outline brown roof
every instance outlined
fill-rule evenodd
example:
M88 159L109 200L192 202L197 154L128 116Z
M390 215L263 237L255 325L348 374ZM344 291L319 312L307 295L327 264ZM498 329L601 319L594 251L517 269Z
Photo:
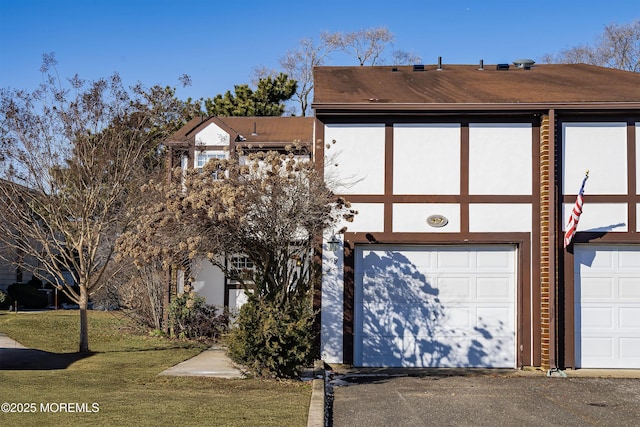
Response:
M313 107L317 109L348 108L382 109L403 108L413 109L474 108L530 108L535 105L556 106L580 104L583 109L588 104L616 103L619 108L640 108L640 74L583 64L546 64L534 66L530 69L516 68L512 64L508 70L497 70L495 65L485 65L483 71L476 65L444 65L442 70L438 70L436 65L424 66L424 71L415 71L413 66L333 67L318 67L314 69L314 98Z
M283 145L298 141L309 144L312 142L314 121L313 117L211 117L206 119L197 118L192 120L179 130L169 140L173 142L195 142L195 135L209 125L214 123L230 134L231 141L241 141L245 144L256 144Z

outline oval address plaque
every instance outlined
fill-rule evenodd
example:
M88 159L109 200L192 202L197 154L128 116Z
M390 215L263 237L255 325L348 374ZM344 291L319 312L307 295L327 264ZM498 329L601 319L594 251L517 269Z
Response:
M445 216L441 215L432 215L428 217L426 221L429 226L438 228L443 227L448 224L448 220Z

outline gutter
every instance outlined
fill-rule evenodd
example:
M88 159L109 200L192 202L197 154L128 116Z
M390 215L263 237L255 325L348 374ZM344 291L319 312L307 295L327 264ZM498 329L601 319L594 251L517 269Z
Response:
M397 112L437 112L441 113L467 111L485 112L490 111L528 111L535 110L548 111L549 109L571 111L612 110L632 110L636 112L640 109L640 102L636 101L614 102L601 102L531 103L427 103L393 103L381 102L372 98L369 102L353 103L315 103L311 106L316 110L316 115L331 113L348 113L377 112L385 114Z

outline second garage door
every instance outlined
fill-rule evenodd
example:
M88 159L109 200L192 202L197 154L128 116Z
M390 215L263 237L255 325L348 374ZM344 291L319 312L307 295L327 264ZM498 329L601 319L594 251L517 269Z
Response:
M640 248L636 246L604 246L576 245L575 250L574 278L575 282L575 326L576 368L629 368L640 369Z
M355 271L354 366L377 367L516 367L515 351L516 247L511 245L489 246L401 246L369 245L356 247Z

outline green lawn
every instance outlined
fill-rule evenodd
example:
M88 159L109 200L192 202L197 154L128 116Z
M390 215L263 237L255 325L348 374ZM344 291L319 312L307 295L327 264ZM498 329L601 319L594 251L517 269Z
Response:
M148 425L179 426L305 426L311 393L310 384L295 382L157 376L161 371L197 354L206 347L201 344L168 340L137 333L127 320L107 312L89 312L89 342L93 355L79 359L74 353L77 347L79 317L77 311L56 311L58 312L18 313L0 312L0 331L28 347L58 354L58 358L71 361L66 369L36 370L0 370L0 402L36 403L37 413L0 413L0 426L58 425L129 426ZM98 412L66 413L61 411L41 413L41 404L57 409L61 403L85 404L88 412L97 408Z

